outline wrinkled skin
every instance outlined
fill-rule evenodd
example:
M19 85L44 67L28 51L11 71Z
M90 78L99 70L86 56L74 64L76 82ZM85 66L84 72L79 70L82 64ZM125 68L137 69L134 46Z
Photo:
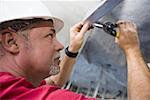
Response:
M10 30L7 30L7 33L2 35L2 43L5 50L4 50L6 54L5 55L3 58L3 62L1 59L1 71L9 72L16 76L23 76L27 78L27 80L37 85L39 84L41 80L48 76L54 75L59 73L59 65L60 59L59 61L60 55L59 51L63 49L64 48L62 44L57 40L55 30L52 23L50 22L39 22L41 23L37 23L31 27L28 31L27 30L23 30L29 32L28 33L28 39L26 40L23 36L19 34L19 35L14 32ZM2 68L3 66L4 64L4 68ZM6 65L7 67L7 68L5 67ZM7 66L6 64L7 61Z

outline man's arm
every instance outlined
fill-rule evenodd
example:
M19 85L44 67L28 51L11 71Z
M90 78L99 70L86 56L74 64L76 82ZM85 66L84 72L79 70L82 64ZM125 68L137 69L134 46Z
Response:
M48 77L46 80L47 84L54 85L62 87L68 80L72 71L74 63L75 63L76 59L76 58L69 57L65 54L63 58L60 63L60 70L59 74L58 74L54 76ZM74 53L78 52L81 47L84 40L84 36L86 32L87 32L89 28L89 24L88 23L83 25L82 23L79 23L75 25L71 28L70 33L70 42L68 50L73 53Z
M140 50L139 48L137 48L130 50L126 51L127 62L128 70L128 85L129 99L134 100L142 100L142 99L146 100L150 100L150 71L144 61Z
M140 50L139 41L136 27L134 23L127 21L120 21L119 23L118 21L119 33L120 31L120 36L117 40L118 43L120 47L124 50L126 57L127 61L128 75L128 96L129 100L150 100L150 71L144 61Z

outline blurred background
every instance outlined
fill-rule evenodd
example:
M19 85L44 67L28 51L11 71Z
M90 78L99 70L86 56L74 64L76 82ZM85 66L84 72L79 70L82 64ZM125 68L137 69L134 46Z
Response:
M116 100L127 100L127 75L126 60L123 51L115 43L113 37L107 34L102 30L95 27L94 29L87 33L86 40L80 53L78 57L77 63L75 64L74 69L70 78L70 81L63 88L69 89L77 93L81 93L86 96L91 97L102 97L103 99ZM146 62L146 63L150 63L150 27L150 0L125 0L116 7L109 13L102 18L98 20L105 22L109 21L111 22L115 22L121 19L130 20L136 23L138 27L142 53ZM59 17L64 20L65 26L62 31L58 33L58 38L66 47L69 43L69 31L70 27L83 19L89 11L97 6L102 0L65 0L61 1L61 0L57 1L57 0L52 1L48 0L43 0L43 3L48 7L52 14Z

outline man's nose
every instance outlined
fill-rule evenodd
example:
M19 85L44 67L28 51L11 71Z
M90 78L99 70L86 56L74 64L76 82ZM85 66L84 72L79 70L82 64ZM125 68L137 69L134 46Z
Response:
M64 47L57 39L56 42L55 48L57 51L61 51Z

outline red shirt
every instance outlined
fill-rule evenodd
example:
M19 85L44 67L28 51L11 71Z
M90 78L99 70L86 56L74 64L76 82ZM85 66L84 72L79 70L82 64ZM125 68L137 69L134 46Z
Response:
M0 72L0 100L32 100L96 100L93 98L87 98L82 95L77 94L68 90L63 90L58 87L49 85L48 84L47 86L45 81L42 81L41 85L37 87L35 87L29 82L24 78L22 77L16 77L10 74L11 73Z

